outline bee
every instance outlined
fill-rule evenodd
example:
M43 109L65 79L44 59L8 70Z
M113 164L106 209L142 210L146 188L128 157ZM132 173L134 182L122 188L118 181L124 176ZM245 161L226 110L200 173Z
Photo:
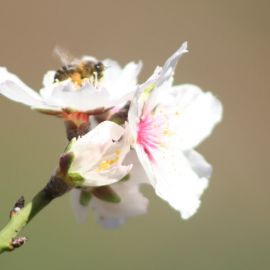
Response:
M65 81L63 80L70 79L75 85L81 86L84 79L89 79L90 83L97 84L103 77L105 68L103 63L92 59L84 59L80 60L78 59L70 60L72 59L63 49L55 48L54 52L59 56L61 60L65 65L58 69L55 73L54 78L54 82Z

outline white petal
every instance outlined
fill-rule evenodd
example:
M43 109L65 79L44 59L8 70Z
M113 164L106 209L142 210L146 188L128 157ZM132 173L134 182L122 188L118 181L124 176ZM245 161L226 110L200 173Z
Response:
M14 101L22 103L29 106L34 106L38 107L43 104L42 103L40 96L32 89L30 88L25 84L15 75L7 71L6 68L0 68L0 94L1 94Z
M81 189L74 189L72 191L71 189L70 196L71 207L73 211L73 212L78 223L84 223L86 220L88 213L88 206L84 206L80 204Z
M204 93L200 88L194 85L190 85L186 84L173 87L172 92L172 96L174 100L174 105L172 103L168 109L173 114L177 114L177 117L170 115L168 116L172 118L175 117L174 123L177 134L177 138L178 142L182 149L190 149L195 147L203 140L210 135L215 125L221 121L222 115L222 106L219 100L216 98L209 92Z
M163 67L160 76L159 80L157 82L158 87L160 85L165 81L169 79L174 73L174 71L179 60L182 56L184 54L188 52L187 47L187 42L184 42L176 52L169 58L168 58Z
M117 141L124 133L124 129L120 126L112 122L108 121L104 121L92 130L85 135L79 138L74 142L72 144L70 151L75 154L75 159L71 167L71 171L84 173L90 169L94 170L100 161L103 156L105 151L113 145L113 141Z
M129 174L129 180L125 183L129 184L129 183L133 184L137 183L138 184L150 184L147 176L139 160L135 150L131 150L127 155L124 161L124 164L131 164L133 165L132 169Z
M155 164L149 161L144 151L138 151L138 156L149 177L150 180L158 196L168 202L172 207L180 212L183 219L187 219L195 213L200 205L200 197L208 185L208 181L207 177L209 176L210 165L200 156L196 153L187 153L188 158L183 154L181 150L171 147L173 148L158 152L155 155Z
M184 152L185 157L188 159L192 168L197 174L200 178L204 177L209 179L211 177L212 173L212 166L205 160L203 156L194 150L189 150Z
M95 214L96 218L104 227L109 228L115 228L124 223L125 220L129 217L145 214L147 210L148 200L140 193L139 189L140 185L130 181L132 180L129 180L121 182L111 185L111 187L121 198L121 203L112 203L106 202L96 198L91 199L91 206Z
M79 111L87 111L92 110L98 108L107 106L109 94L107 89L103 88L96 88L88 82L85 82L83 86L79 88L73 84L69 79L65 81L61 82L50 85L40 90L40 93L46 102L51 105L56 106L63 108L67 108Z
M178 62L182 55L188 52L187 47L187 42L184 42L181 46L165 63L163 67L157 67L154 72L146 82L137 87L134 98L131 104L128 117L133 137L136 132L136 125L139 118L148 113L157 105L159 100L168 98L168 91L165 90L170 90L173 79L174 71ZM153 87L153 90L145 98L145 92L149 87Z
M93 129L85 135L79 138L76 142L77 143L72 145L72 150L75 151L81 151L85 146L85 144L93 142L96 143L102 144L102 145L112 141L112 140L116 141L120 139L120 138L124 133L125 132L124 128L117 124L111 121L104 121L98 125Z
M137 81L137 77L142 67L142 63L140 62L137 64L133 62L128 63L122 70L120 66L119 66L117 62L108 59L103 61L103 65L104 64L106 68L104 73L104 77L101 82L101 85L106 88L110 89L110 93L119 96L123 95L125 93L130 92L131 89L136 85Z
M72 150L79 159L77 160L80 166L91 167L95 167L103 160L112 158L111 155L115 155L115 151L119 151L119 158L118 162L121 163L129 149L129 144L126 140L126 131L121 126L110 121L104 121L92 130L82 137L77 140L76 144L72 145ZM119 143L118 141L121 137L123 135L123 139ZM72 165L76 168L76 162Z
M107 103L105 107L109 107L116 106L133 98L136 88L138 75L142 67L142 63L140 62L137 64L133 62L128 63L122 70L116 64L112 65L113 61L106 60L102 63L109 66L105 71L104 78L100 83L103 88L108 89L109 93L107 99Z
M120 65L115 61L111 59L106 59L102 61L102 62L105 68L104 74L104 78L103 78L101 83L104 85L106 85L110 82L116 80L120 75L122 70Z
M156 186L156 178L154 170L156 170L155 169L152 163L149 159L143 148L138 144L134 145L134 147L137 154L139 160L142 166L143 167L148 178L150 183L154 186Z
M125 166L121 164L130 148L127 135L127 131L120 126L110 121L104 121L84 136L73 142L69 151L74 153L75 158L68 173L78 173L85 179L84 186L99 186L108 185L118 181L128 174L132 167L132 165Z
M114 166L110 169L105 170L105 171L93 170L81 174L85 179L83 186L92 186L90 187L109 185L119 181L120 180L128 174L132 168L132 165L127 166L123 166L117 165L118 166Z
M172 101L175 101L175 99L170 97L172 96L170 94L172 87L172 80L165 80L160 86L156 88L152 91L144 105L142 112L142 117L146 116L144 115L149 115L152 111L156 109L159 104L166 105L169 103L169 106L171 106Z
M131 62L124 67L116 82L115 83L113 91L114 90L115 91L113 94L119 97L126 93L134 92L135 91L135 87L137 83L137 79L138 75L141 70L142 66L142 62L139 62L138 64Z
M151 77L144 83L136 88L135 95L131 103L128 114L128 120L130 131L132 136L136 139L137 127L140 117L142 116L145 103L145 96L144 91L155 84L158 78L161 71L161 67L157 67Z
M47 72L46 73L43 77L43 86L45 87L49 87L54 83L55 71L51 70Z

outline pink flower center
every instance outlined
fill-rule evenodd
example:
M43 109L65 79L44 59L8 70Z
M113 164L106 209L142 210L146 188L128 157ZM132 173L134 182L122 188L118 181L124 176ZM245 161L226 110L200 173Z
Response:
M141 145L143 148L148 157L151 161L154 161L154 157L153 155L154 151L158 149L161 143L162 136L164 129L164 119L161 115L155 116L157 115L148 115L142 118L141 117L138 127L137 139L137 143Z

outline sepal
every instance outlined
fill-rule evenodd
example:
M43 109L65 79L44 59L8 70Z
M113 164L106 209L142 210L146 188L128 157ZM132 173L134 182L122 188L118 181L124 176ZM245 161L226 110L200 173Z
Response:
M103 186L95 188L92 190L92 194L99 199L107 202L114 203L120 203L121 201L121 199L119 195L109 186Z
M88 206L89 203L92 197L92 195L91 191L85 190L82 189L80 195L79 201L80 205L84 206Z
M82 175L81 175L77 172L68 172L67 179L70 182L75 186L77 187L81 187L83 184L85 180Z
M68 172L75 157L75 155L71 152L69 152L64 154L60 157L59 164L60 173L64 176L66 176Z

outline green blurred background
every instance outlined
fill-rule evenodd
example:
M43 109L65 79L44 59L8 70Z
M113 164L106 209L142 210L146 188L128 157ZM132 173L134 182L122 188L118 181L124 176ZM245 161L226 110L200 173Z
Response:
M107 231L96 224L90 212L87 224L77 225L70 208L68 195L55 201L40 214L22 233L30 238L25 246L0 258L0 269L122 269L158 270L171 269L239 270L270 269L270 227L269 172L269 120L270 112L269 103L270 93L269 88L270 2L241 0L231 1L182 1L178 0L96 1L1 1L0 22L0 65L7 67L35 89L40 89L43 72L59 67L59 61L51 55L55 45L63 46L78 56L84 54L93 55L101 59L110 57L124 64L131 60L143 60L144 67L140 82L150 75L156 65L161 64L183 41L188 40L190 53L183 58L177 69L176 83L193 83L213 92L224 104L224 121L215 130L211 138L200 146L199 150L215 168L209 189L204 193L202 205L198 213L188 221L182 221L177 212L156 197L151 189L143 189L151 201L148 215L131 219L119 230ZM18 197L23 194L28 200L45 184L56 165L59 155L66 144L63 125L61 120L41 115L0 96L1 115L0 144L0 227L6 224L9 210Z

